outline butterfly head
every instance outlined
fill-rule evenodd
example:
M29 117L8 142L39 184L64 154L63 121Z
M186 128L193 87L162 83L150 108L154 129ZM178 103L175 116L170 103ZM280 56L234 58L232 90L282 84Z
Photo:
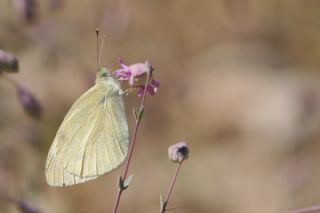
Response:
M114 77L113 79L111 72L106 68L102 67L97 74L96 80L96 84L105 87L103 88L107 88L110 93L116 92L116 93L121 90L120 89L118 82Z
M111 78L111 73L107 68L104 67L100 68L100 69L97 74L97 79L106 79Z

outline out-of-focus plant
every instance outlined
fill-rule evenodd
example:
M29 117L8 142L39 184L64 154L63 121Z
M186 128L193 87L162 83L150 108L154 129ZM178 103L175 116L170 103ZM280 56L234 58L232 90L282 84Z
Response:
M18 63L18 61L14 55L10 53L6 52L2 50L0 50L0 73L5 72L14 73L18 72L19 68Z
M38 4L37 4L36 0L14 0L14 3L17 10L19 14L25 21L29 23L33 23L36 21L37 17Z
M24 200L13 197L0 195L0 200L10 203L14 205L19 209L21 213L40 213L40 211L32 205Z
M27 114L29 114L32 118L39 119L41 118L41 115L42 109L40 104L33 94L25 88L19 85L16 85L18 99L23 107L23 108Z
M20 70L19 69L18 61L14 55L5 51L1 50L0 51L0 77L2 77L13 85L16 89L17 93L17 97L21 105L27 114L31 116L32 118L36 119L40 119L42 110L39 102L31 92L20 84L19 82L14 80L10 78L10 77L6 75L12 73L16 73Z

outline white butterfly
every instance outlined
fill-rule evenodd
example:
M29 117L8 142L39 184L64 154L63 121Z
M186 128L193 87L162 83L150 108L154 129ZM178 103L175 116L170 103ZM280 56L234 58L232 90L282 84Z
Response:
M110 73L105 67L98 72L95 85L82 95L73 105L65 117L56 135L48 154L45 171L47 183L52 186L67 186L76 184L95 179L99 176L107 173L118 167L125 159L128 149L129 142L128 127L121 95L121 90L117 80L111 77Z

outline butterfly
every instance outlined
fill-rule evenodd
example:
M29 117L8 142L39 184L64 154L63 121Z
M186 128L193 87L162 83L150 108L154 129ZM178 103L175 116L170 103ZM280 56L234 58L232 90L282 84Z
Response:
M56 135L49 151L46 163L45 172L47 183L52 186L68 186L81 183L92 180L117 168L125 159L128 151L129 139L128 126L122 96L122 91L117 80L111 76L111 73L105 68L101 68L97 74L95 85L82 95L73 105L65 117Z

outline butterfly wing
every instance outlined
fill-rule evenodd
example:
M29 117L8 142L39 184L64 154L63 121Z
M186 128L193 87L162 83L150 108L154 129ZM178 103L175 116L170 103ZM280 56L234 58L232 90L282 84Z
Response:
M122 98L119 96L108 93L108 89L99 85L95 85L78 99L71 108L61 125L50 149L46 165L46 174L48 185L58 186L71 185L84 182L95 178L112 170L120 165L124 160L127 152L128 144L128 129Z

